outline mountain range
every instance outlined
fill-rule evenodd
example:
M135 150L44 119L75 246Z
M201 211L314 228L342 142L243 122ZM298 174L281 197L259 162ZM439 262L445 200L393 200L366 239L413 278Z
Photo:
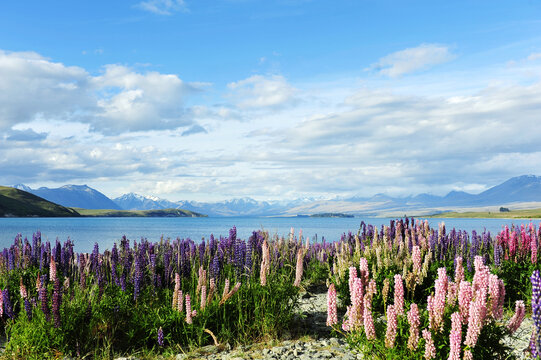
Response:
M377 194L371 197L355 197L329 200L299 199L288 201L259 201L249 198L240 198L218 202L174 201L132 193L126 194L114 199L110 199L100 192L85 185L67 185L56 189L40 188L35 190L19 183L16 188L26 191L63 206L93 209L153 210L170 208L183 209L212 216L292 216L300 214L307 215L326 213L339 213L369 216L384 216L421 215L449 211L496 208L502 206L520 208L541 207L541 176L524 175L512 178L479 194L472 194L460 191L452 191L444 196L422 194L406 197L393 197L382 194Z

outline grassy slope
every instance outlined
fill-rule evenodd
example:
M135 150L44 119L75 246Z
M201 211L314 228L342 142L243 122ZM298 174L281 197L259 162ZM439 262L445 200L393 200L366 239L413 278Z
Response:
M149 210L119 210L97 209L85 209L75 208L75 210L83 216L88 217L207 217L204 215L186 210L178 209L171 209Z
M526 210L512 210L509 212L449 212L431 215L426 217L447 218L506 218L510 219L517 218L531 219L536 218L541 218L541 209L530 209Z
M0 186L0 217L6 216L21 217L73 217L80 216L78 212L72 209L61 206L24 191L9 187Z

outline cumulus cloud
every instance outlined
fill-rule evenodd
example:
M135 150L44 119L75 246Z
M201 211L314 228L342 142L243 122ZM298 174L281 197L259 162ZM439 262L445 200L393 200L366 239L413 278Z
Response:
M182 11L187 11L187 6L184 0L150 0L146 1L142 1L137 4L137 7L143 10L159 15L171 15L175 12Z
M392 53L382 58L377 62L371 65L367 70L374 70L384 75L391 77L396 77L421 70L425 70L435 65L447 62L455 58L447 46L435 44L422 44L416 47L409 48Z
M94 131L110 134L154 129L173 129L192 124L183 105L184 98L190 94L199 91L201 84L188 84L173 74L165 74L153 71L139 73L128 67L119 65L106 65L100 75L94 77L82 68L54 62L36 53L30 52L8 52L0 50L0 130L8 129L19 123L31 122L37 119L50 120L59 120L90 124Z
M254 75L246 79L229 83L228 87L232 92L231 97L240 108L250 109L263 108L279 108L297 101L295 97L297 91L294 87L290 85L284 77L280 75L272 75L268 76Z

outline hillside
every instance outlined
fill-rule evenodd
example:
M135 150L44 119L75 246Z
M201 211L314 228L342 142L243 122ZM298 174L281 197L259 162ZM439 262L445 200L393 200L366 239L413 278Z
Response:
M14 188L0 186L0 217L77 217L81 215L78 212L74 210L51 202L30 193Z

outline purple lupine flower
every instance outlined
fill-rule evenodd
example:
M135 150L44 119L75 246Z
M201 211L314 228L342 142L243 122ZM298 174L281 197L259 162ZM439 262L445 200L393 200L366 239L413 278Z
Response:
M245 266L249 275L252 271L252 264L253 266L252 258L253 244L253 240L255 240L255 238L251 237L248 240L246 248L246 257Z
M3 312L8 318L14 319L15 317L13 310L13 307L10 298L8 289L7 288L4 290L2 290L3 306L4 307Z
M42 279L42 284L39 291L40 301L41 299L41 308L47 322L48 320L49 322L50 316L47 294L47 289ZM41 276L44 277L45 275Z
M531 276L532 290L532 318L534 322L535 327L534 331L536 335L534 341L533 340L532 355L535 357L541 353L541 274L539 270L535 270Z
M28 320L31 321L32 319L32 305L28 299L26 297L24 300L24 305Z
M214 278L217 283L219 278L221 267L219 256L220 255L216 254L213 259L211 263L210 268L212 278Z
M56 277L54 281L52 304L52 310L53 314L54 326L57 328L59 328L61 324L60 313L60 309L62 297L62 293L60 287L60 280Z
M159 346L162 347L164 346L164 336L163 331L161 326L158 330L157 337L157 341Z
M204 257L206 248L206 245L204 241L203 241L199 244L198 248L199 260L199 265L203 265L204 261Z
M134 284L134 300L137 300L142 284L143 280L143 271L142 256L139 254L140 250L139 248L138 250L135 257L135 269L133 282Z

